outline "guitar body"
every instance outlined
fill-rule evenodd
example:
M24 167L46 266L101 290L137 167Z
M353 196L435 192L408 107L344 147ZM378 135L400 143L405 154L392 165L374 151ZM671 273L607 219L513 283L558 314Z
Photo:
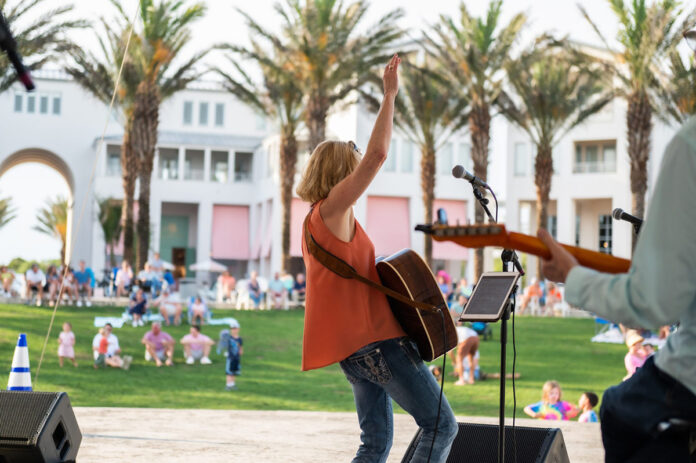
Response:
M399 293L408 298L443 308L444 324L440 313L428 312L413 307L389 297L388 301L392 311L406 333L417 345L422 358L426 361L434 360L457 346L457 333L442 293L431 270L417 253L407 248L386 258L378 259L376 267L383 285Z

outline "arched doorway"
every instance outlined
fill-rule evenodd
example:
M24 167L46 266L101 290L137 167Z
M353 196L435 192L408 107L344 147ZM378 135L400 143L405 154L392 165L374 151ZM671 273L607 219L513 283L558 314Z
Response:
M61 157L54 153L40 148L28 148L17 151L4 159L0 163L0 180L9 171L15 167L29 163L37 163L49 167L52 175L56 178L62 177L67 188L68 209L67 214L67 224L65 254L67 259L71 254L73 244L74 225L73 221L74 215L74 200L75 182L72 170L68 165ZM27 177L26 180L22 179L21 188L37 188L45 192L45 187L40 178ZM19 191L7 191L3 187L2 196L11 196L15 200L17 196L23 192ZM66 191L64 185L60 190Z

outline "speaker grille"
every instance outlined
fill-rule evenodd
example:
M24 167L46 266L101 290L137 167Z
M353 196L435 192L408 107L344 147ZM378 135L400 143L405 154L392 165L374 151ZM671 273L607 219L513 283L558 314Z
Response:
M0 395L0 445L27 445L33 443L44 421L53 408L61 393L51 392L26 392L4 391Z

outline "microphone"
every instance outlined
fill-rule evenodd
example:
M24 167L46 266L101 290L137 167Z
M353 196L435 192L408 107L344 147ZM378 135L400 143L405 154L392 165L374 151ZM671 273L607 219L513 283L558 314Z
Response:
M623 209L619 208L615 208L612 213L612 217L616 220L623 220L628 222L638 227L642 226L643 220L630 214L626 213Z
M455 165L452 170L452 175L456 178L461 178L465 180L470 182L474 186L480 187L491 190L487 183L473 175L473 174L467 171L464 167L460 165Z
M21 57L17 51L17 47L5 20L4 16L0 12L0 47L6 54L16 71L19 79L26 89L28 91L34 90L35 86L28 71L23 64Z

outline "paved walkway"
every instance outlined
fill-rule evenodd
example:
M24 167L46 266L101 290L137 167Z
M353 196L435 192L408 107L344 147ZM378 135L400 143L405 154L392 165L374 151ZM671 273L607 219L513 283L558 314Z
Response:
M239 462L304 463L349 462L359 443L359 430L355 413L275 411L194 410L76 407L75 411L83 436L78 462L133 462L160 463L194 462L221 463ZM573 422L553 423L561 427L571 463L597 463L604 459L598 425ZM410 416L398 413L395 417L395 435L389 463L400 462L417 428ZM498 421L493 418L458 417L458 421L494 424ZM519 419L516 424L524 426L548 426L549 422Z

